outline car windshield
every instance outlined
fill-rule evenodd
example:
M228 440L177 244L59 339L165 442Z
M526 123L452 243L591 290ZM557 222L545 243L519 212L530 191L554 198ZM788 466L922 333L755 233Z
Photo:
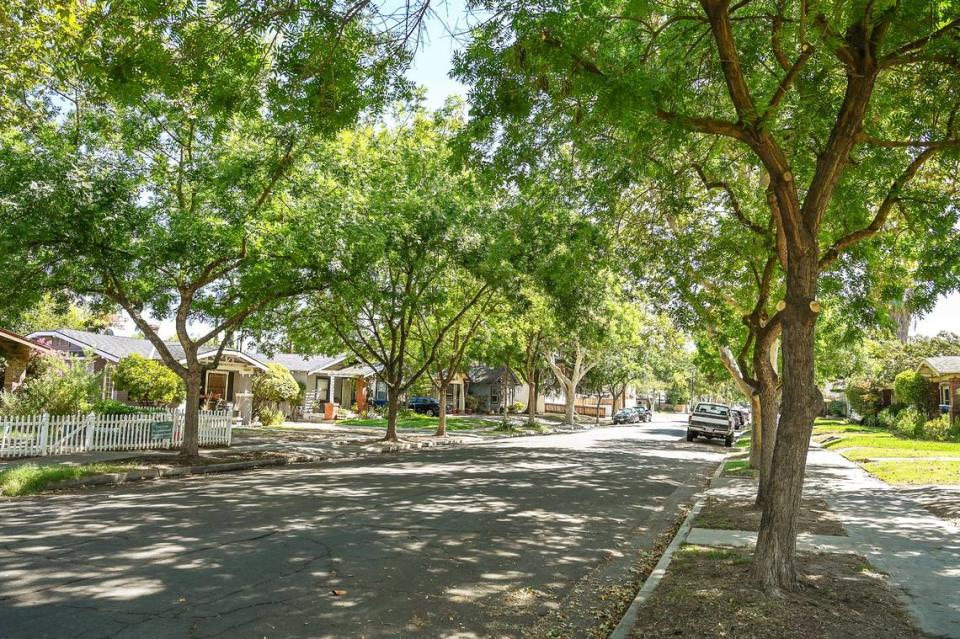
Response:
M725 406L713 404L699 404L694 412L712 415L725 417L729 416L729 409Z

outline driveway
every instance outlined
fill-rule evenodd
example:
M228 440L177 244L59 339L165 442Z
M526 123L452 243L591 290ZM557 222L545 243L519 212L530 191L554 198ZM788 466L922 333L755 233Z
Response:
M156 482L0 503L0 638L55 637L258 637L514 637L548 613L564 607L569 593L611 557L650 543L675 522L677 505L690 500L726 450L721 446L684 442L684 423L663 418L639 427L611 428L320 465L296 466L236 474Z

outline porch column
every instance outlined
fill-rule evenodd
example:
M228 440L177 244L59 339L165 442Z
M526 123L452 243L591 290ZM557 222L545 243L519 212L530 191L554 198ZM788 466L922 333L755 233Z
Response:
M960 378L953 377L950 381L950 417L951 423L960 416L960 402L958 402L957 397L958 387L960 387Z
M334 388L335 378L332 376L328 376L329 383L328 386L328 402L332 404L334 401Z
M457 386L458 392L458 410L461 415L465 412L465 385L462 383Z

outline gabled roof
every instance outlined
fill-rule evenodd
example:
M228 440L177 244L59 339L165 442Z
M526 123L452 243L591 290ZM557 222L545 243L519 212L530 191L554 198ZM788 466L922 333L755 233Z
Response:
M13 343L43 353L47 353L51 352L51 349L16 333L0 328L0 343Z
M97 355L109 361L115 362L135 354L140 355L148 359L161 360L160 356L153 344L148 340L141 338L94 333L71 329L58 329L32 333L30 338L58 338L83 349L90 349ZM256 368L265 369L267 363L278 363L295 372L303 372L318 366L327 366L345 356L307 355L280 353L270 356L260 353L225 349L224 354L246 361ZM174 358L182 361L184 357L183 347L177 342L165 341L164 343ZM216 353L218 347L214 345L200 347L198 354L201 358L209 357Z
M507 366L492 367L485 365L476 365L469 368L467 375L471 384L486 384L499 383L500 378L506 373L509 379L515 384L519 381L513 371Z
M276 353L270 356L260 353L255 352L250 354L262 361L279 364L284 366L292 372L300 372L309 373L317 369L322 369L343 359L345 355L304 355L293 353Z
M249 364L255 368L265 371L267 367L265 363L243 352L231 349L224 349L222 353L222 357L229 357L242 360ZM218 348L207 348L198 353L198 359L202 360L211 358L217 356ZM186 364L185 358L181 358L179 363Z
M38 331L28 336L32 339L43 337L58 338L62 339L81 348L90 349L95 353L105 359L116 362L125 357L137 354L149 359L159 359L154 346L147 340L140 338L95 333L71 329L58 329L47 331ZM182 356L182 348L176 343L165 342L171 349L172 354L177 357Z
M936 357L930 357L925 359L921 362L920 367L927 366L938 375L943 375L960 374L960 356L940 356Z

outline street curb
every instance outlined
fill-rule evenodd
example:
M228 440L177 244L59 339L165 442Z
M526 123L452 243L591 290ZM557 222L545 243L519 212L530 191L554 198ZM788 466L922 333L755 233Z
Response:
M611 633L608 639L628 639L636 624L640 609L650 597L663 578L675 552L686 539L692 527L693 522L705 503L705 494L702 494L689 512L653 570L643 584L618 624ZM707 488L720 476L729 455L727 455L720 462L717 469L713 474Z

